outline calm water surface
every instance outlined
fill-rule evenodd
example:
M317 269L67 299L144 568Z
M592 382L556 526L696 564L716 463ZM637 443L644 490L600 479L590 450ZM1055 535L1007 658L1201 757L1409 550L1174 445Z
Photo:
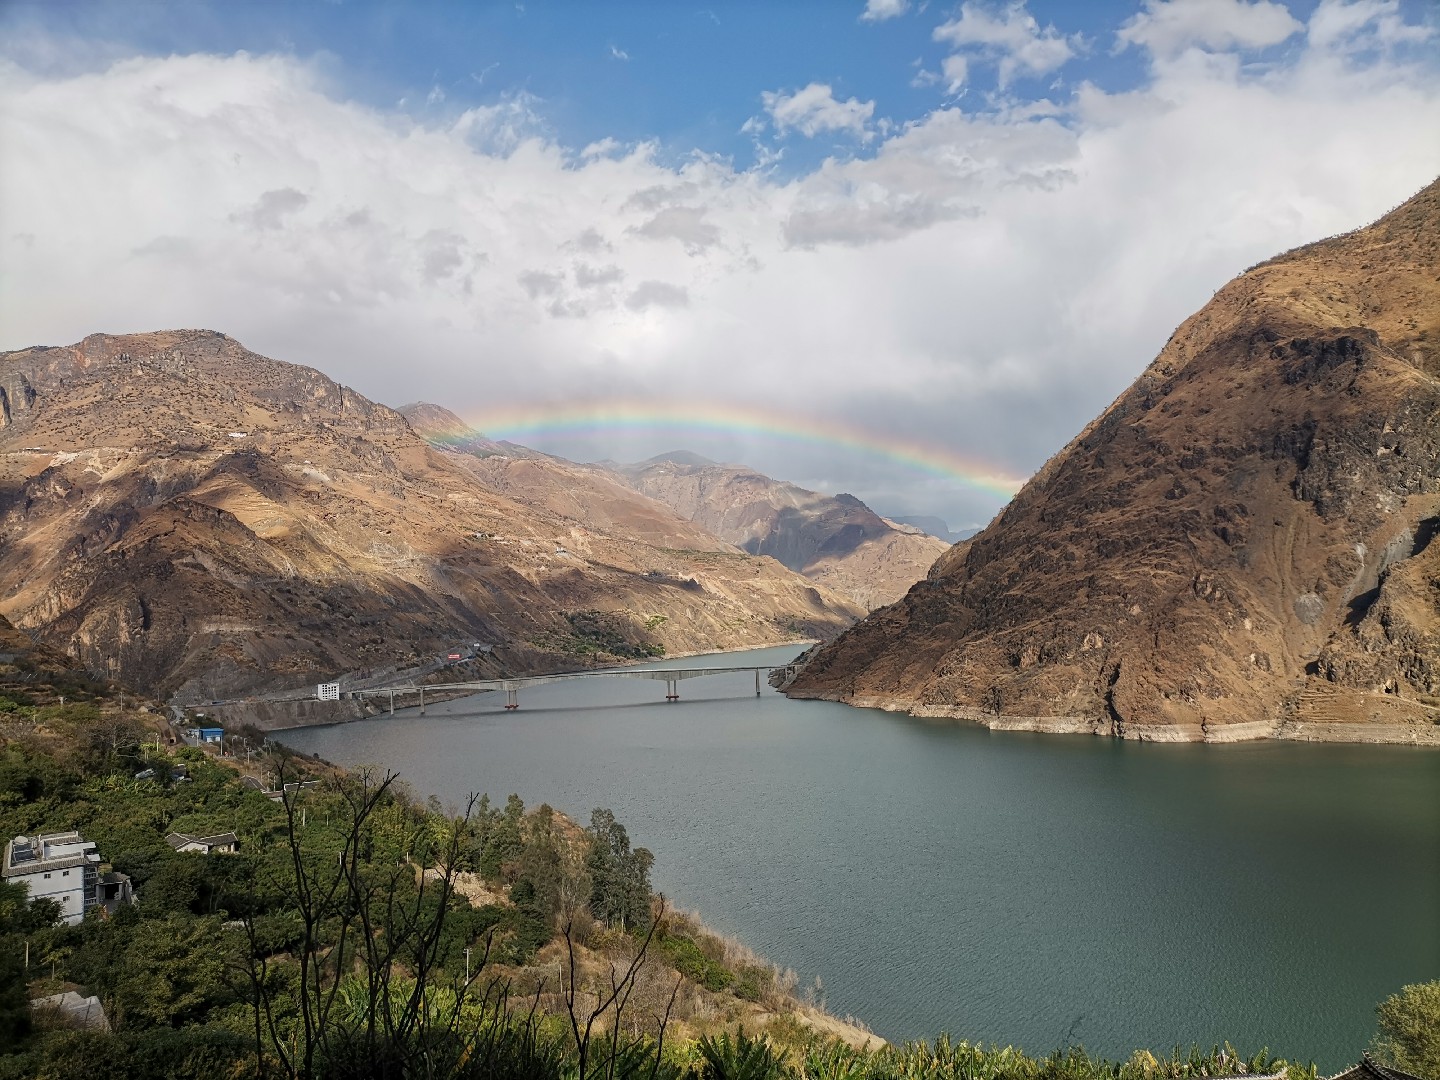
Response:
M1440 977L1440 753L1419 749L1258 743L1233 746L1147 745L1086 737L1007 733L753 692L753 676L731 674L681 682L682 702L664 703L664 683L600 679L521 691L521 711L507 714L497 693L351 724L281 733L288 744L344 764L374 763L399 771L414 791L457 803L472 791L550 803L584 822L597 805L612 808L635 842L655 851L654 887L810 983L819 975L831 1011L858 1016L886 1038L953 1036L1020 1045L1036 1053L1072 1043L1109 1055L1229 1039L1239 1048L1312 1058L1330 1072L1357 1058L1373 1032L1373 1005L1403 984ZM783 662L796 650L789 648L673 662L672 667Z

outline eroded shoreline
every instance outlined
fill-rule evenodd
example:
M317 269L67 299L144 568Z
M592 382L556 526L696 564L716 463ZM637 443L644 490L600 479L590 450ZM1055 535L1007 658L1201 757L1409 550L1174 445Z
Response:
M800 700L824 700L855 707L908 714L920 718L974 723L992 730L1065 735L1086 735L1146 742L1226 744L1261 740L1440 747L1440 725L1397 723L1332 723L1289 719L1256 721L1237 724L1183 726L1179 725L1125 724L1115 725L1109 719L1075 716L1017 716L997 715L972 708L917 705L874 696L846 696L822 692L786 690L787 696Z

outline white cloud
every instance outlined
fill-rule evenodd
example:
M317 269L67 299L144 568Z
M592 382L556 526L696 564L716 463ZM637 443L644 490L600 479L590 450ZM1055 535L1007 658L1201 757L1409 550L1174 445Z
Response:
M1421 44L1431 39L1436 32L1430 27L1405 23L1400 11L1398 0L1322 0L1309 20L1307 35L1310 44L1320 49L1337 50L1391 49L1397 46Z
M581 159L587 160L602 157L612 156L622 149L621 144L615 139L608 136L586 145L580 152Z
M583 288L593 288L617 283L624 278L624 271L614 264L596 268L584 263L577 263L574 272L576 283Z
M955 94L963 87L968 75L968 60L963 54L953 54L942 59L941 73L942 79L946 84L948 93Z
M610 56L614 59L627 62L631 59L630 55L624 50L612 44L609 48Z
M697 254L719 242L720 234L716 226L706 220L706 212L704 208L689 206L667 206L642 224L630 228L629 232L634 235L656 240L671 239L680 241L689 252Z
M231 220L257 230L272 230L281 228L286 218L304 208L310 200L303 192L288 187L263 192L253 205L230 215Z
M908 0L867 0L865 11L861 14L861 19L867 21L882 21L902 15L908 8Z
M644 281L626 299L625 306L634 311L642 311L650 307L681 308L689 305L689 292L684 287L658 281Z
M834 98L831 85L813 83L791 94L767 91L762 94L762 103L778 133L793 129L808 137L831 131L846 132L863 141L873 137L868 128L875 106L874 101L862 102L853 97L843 102Z
M978 4L967 2L962 4L960 16L942 24L933 31L933 38L956 49L975 48L983 55L994 58L998 66L998 83L1004 89L1017 74L1040 76L1056 70L1075 55L1075 42L1062 35L1052 24L1042 28L1026 10L1023 2L1013 3L998 14ZM952 85L956 81L946 76Z
M1302 30L1304 26L1293 18L1285 4L1269 0L1143 0L1143 9L1125 22L1116 35L1121 48L1132 45L1144 47L1157 57L1170 57L1196 45L1210 50L1259 49L1279 44Z
M1285 57L1253 76L1232 58L1193 50L1151 70L1141 85L1120 94L1085 85L1073 96L984 112L944 108L873 139L871 153L782 178L700 154L680 159L649 144L580 155L547 135L544 102L518 98L447 121L377 110L336 97L319 71L292 56L183 56L131 59L87 73L34 73L0 60L0 349L76 341L92 332L208 325L274 357L315 365L380 401L438 400L465 416L499 402L573 404L655 393L687 401L752 404L765 387L795 387L774 408L941 447L1018 472L1036 467L1144 367L1177 324L1241 268L1299 243L1363 224L1440 174L1440 141L1416 136L1440 128L1440 76L1435 66L1353 51L1357 41L1415 37L1387 6L1324 5ZM827 478L871 501L983 521L994 499L863 459L750 443L707 452L795 479ZM594 458L621 450L579 445L544 447Z

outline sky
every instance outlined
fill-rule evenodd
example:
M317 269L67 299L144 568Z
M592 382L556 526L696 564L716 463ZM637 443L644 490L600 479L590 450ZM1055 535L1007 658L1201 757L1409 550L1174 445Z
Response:
M1141 373L1179 323L1246 267L1293 246L1367 224L1440 175L1440 6L1428 0L1120 0L938 3L928 0L431 3L0 0L0 349L74 342L87 335L197 326L225 332L258 353L313 366L379 402L435 401L487 433L575 459L633 461L679 447L828 492L850 491L884 514L941 516L954 529L984 525L1015 489Z

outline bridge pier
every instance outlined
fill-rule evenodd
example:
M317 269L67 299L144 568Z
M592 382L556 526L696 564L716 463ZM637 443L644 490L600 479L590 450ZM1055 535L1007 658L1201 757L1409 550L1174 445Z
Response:
M668 701L679 701L678 686L678 680L671 679L666 681L667 685L667 692L665 698Z
M755 693L757 697L761 697L760 676L758 667L755 671Z
M389 715L394 716L394 692L392 689L389 693Z
M518 689L514 688L507 688L507 704L503 707L507 710L518 710L519 706L518 701Z
M424 717L425 714L425 702L424 691L423 686L419 688L419 714Z

